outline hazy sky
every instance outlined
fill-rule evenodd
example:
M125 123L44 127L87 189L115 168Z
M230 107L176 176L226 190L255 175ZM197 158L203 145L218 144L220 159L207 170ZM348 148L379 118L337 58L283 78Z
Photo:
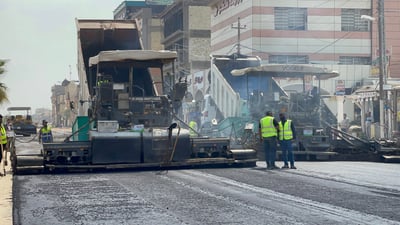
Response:
M9 60L5 68L7 72L0 77L0 82L4 83L8 88L9 103L0 105L0 114L7 114L6 107L15 106L30 106L34 110L38 108L51 108L51 87L56 84L60 84L65 79L77 80L77 33L75 19L113 19L113 11L125 0L0 0L0 59Z

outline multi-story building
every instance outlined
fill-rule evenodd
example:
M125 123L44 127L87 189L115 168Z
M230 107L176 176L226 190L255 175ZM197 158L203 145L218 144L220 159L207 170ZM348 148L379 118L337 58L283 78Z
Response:
M310 64L323 66L340 72L340 80L344 80L347 88L353 87L364 78L370 76L371 48L370 29L369 22L361 19L361 15L371 15L371 0L356 0L352 1L342 0L326 1L322 0L306 1L294 1L290 0L274 1L270 0L262 1L245 1L241 0L233 1L216 0L212 2L211 6L213 10L211 30L211 48L213 54L228 54L235 50L234 45L240 40L240 49L242 54L256 55L262 58L265 63L294 64ZM322 83L322 88L333 94L335 89L334 81Z
M188 1L182 0L176 0L173 4L168 7L161 15L164 31L164 38L162 41L166 50L174 50L178 52L178 57L177 70L180 74L178 76L188 80L189 84L189 91L193 94L190 98L200 101L203 99L205 87L203 84L205 80L204 71L210 67L210 59L209 55L210 51L210 16L211 10L209 6L208 7L209 0Z
M163 38L163 34L161 26L161 21L159 17L160 13L167 7L165 6L172 4L173 0L166 0L162 1L158 0L144 0L142 1L123 1L114 11L114 19L131 19L135 20L141 32L142 44L144 49L159 50L163 50L164 48L163 44L161 43Z
M65 108L64 102L63 100L65 93L65 88L61 85L54 85L51 89L51 93L52 93L51 97L52 107L52 118L51 122L53 123L53 126L57 126L55 127L61 126L62 122L62 112Z
M231 54L235 51L245 55L251 55L260 57L264 64L306 64L313 67L320 67L339 72L340 77L326 80L317 80L315 76L311 75L296 79L284 77L284 70L275 77L283 89L301 94L310 93L315 87L319 88L320 93L327 93L332 96L336 94L340 83L340 92L344 94L351 94L352 90L361 86L364 79L370 77L371 63L371 43L369 22L361 19L361 15L371 15L371 0L356 0L352 1L342 0L326 1L322 0L302 1L285 0L277 1L270 0L260 1L252 0L248 1L238 0L215 0L210 3L213 12L211 23L211 46L212 54ZM342 120L344 111L352 118L362 121L363 112L350 101L344 101L343 95L339 97L324 98L326 103L332 112L336 112L338 121ZM367 106L373 108L372 104Z
M178 52L178 61L176 64L177 77L186 80L188 84L188 91L184 100L182 116L184 117L184 120L190 120L194 117L198 117L203 99L208 87L207 77L210 66L210 19L211 9L209 6L209 0L201 0L193 1L177 0L171 5L165 9L161 15L164 35L162 42L167 50L173 50Z
M340 72L340 77L321 82L321 88L332 95L336 93L339 84L345 87L345 93L349 94L364 84L373 84L377 87L379 71L377 63L379 54L378 25L379 21L378 8L378 0L334 0L328 1L322 0L300 1L287 0L275 1L270 0L260 1L252 0L248 1L238 0L214 0L209 4L213 8L211 31L211 49L213 54L229 54L235 51L239 51L243 54L256 55L262 58L264 63L277 64L307 64L318 67L323 67ZM400 1L385 0L384 14L385 22L382 26L386 28L382 39L386 46L385 52L388 56L388 78L399 78L400 61L400 44L398 40L400 29L400 21L397 16L400 8ZM361 120L365 112L371 111L378 122L377 97L377 89L373 95L359 95L357 100L361 109L358 113ZM297 81L289 80L277 77L283 88L292 89ZM345 111L353 117L354 105L351 101L346 101ZM316 81L311 77L305 82L309 82L309 88L317 85ZM375 21L362 20L365 16L374 17ZM338 100L343 102L343 97Z
M66 79L59 85L54 85L51 90L52 94L51 98L52 106L52 120L53 126L60 127L71 127L77 115L77 104L79 104L79 81L70 81Z

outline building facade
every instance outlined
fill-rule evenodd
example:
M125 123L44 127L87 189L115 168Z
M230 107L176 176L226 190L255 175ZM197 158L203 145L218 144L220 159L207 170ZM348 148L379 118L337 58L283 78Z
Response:
M163 34L161 25L161 21L159 17L160 13L167 7L165 6L172 4L173 0L163 1L156 1L145 0L141 1L123 1L114 11L114 19L123 19L127 20L130 19L135 20L141 32L142 44L143 48L147 50L163 50L164 48L163 44L161 43L163 38Z
M359 84L362 79L370 76L371 52L371 42L369 22L361 19L361 15L371 15L371 0L356 0L352 1L340 0L325 1L321 0L307 1L293 0L271 1L273 0L259 1L255 0L249 1L238 0L234 1L222 1L214 1L211 5L213 11L211 29L211 48L213 54L229 54L236 49L231 47L237 44L240 39L241 54L260 56L264 63L291 64L311 64L324 67L338 71L341 75L339 79L345 81L347 88L351 88ZM334 81L322 84L324 89L333 94L335 89ZM237 28L239 18L241 27Z
M163 27L164 38L162 41L166 50L174 50L178 52L178 57L177 70L180 74L177 76L188 79L189 82L196 83L196 78L189 76L197 72L208 69L210 66L210 59L209 55L210 51L210 8L208 5L208 0L191 1L177 0L164 11L161 16Z
M178 59L176 65L177 77L182 80L183 78L188 84L188 91L184 101L182 115L187 122L195 117L199 118L198 114L201 110L201 106L208 87L207 77L210 66L210 26L211 22L210 19L211 9L209 6L209 0L201 0L193 1L177 0L171 5L165 9L161 16L163 28L164 38L162 42L166 50L173 50L178 52Z
M52 94L51 96L52 108L52 119L51 121L55 127L71 127L73 124L78 114L77 109L78 109L79 99L80 87L78 81L70 81L66 79L59 85L54 85L51 90Z
M321 88L333 96L331 105L339 105L333 111L338 111L338 120L340 120L341 108L353 118L357 117L363 122L363 115L367 112L372 112L374 122L378 122L378 126L391 124L387 121L379 121L379 110L377 106L378 95L377 90L367 93L361 92L357 93L355 104L354 99L346 101L346 97L363 86L378 87L379 77L379 41L385 44L386 63L384 66L387 70L384 75L384 83L393 84L398 83L400 64L400 44L399 40L400 28L400 20L397 15L400 10L400 1L392 0L383 1L379 0L335 0L327 1L321 0L303 1L299 0L263 1L253 0L249 1L239 0L214 0L209 4L212 8L211 31L211 49L213 54L229 54L233 51L239 51L243 54L250 55L256 55L262 58L264 63L275 64L310 64L317 67L323 67L339 72L340 77L321 82ZM283 88L291 89L297 81L276 77ZM380 23L379 8L379 2L384 3L383 12L384 22ZM305 80L309 88L317 85L312 76ZM378 29L378 23L384 28L383 37L379 40ZM337 95L339 87L344 89L344 98ZM393 102L388 101L385 108L392 108ZM346 102L344 107L334 102ZM391 118L391 113L386 113L388 118ZM365 17L373 18L365 21ZM352 115L357 110L358 115Z
M376 78L379 73L377 66L379 55L378 21L378 0L355 0L351 1L339 0L325 1L321 0L307 1L293 1L289 0L277 1L268 0L264 1L222 0L215 0L210 4L212 8L211 43L212 54L229 54L237 49L231 47L237 44L239 37L241 45L241 53L260 56L266 63L335 65L342 75L339 79L346 80L346 87L359 86L359 81L365 78ZM385 37L388 72L388 78L400 78L400 19L397 15L400 11L400 1L392 0L386 0L384 5L385 31ZM361 18L364 14L373 17L376 21L368 21ZM241 27L239 34L237 30L238 18L240 18ZM371 69L365 66L373 65Z

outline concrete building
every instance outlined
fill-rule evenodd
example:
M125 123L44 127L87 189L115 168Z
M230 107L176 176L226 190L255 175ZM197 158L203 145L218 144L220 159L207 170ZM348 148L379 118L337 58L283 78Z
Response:
M378 9L378 0L336 0L328 1L320 0L302 1L285 0L277 1L267 0L263 1L223 0L214 0L209 4L212 8L211 43L212 54L230 54L235 51L248 55L256 55L261 57L265 63L274 64L311 64L317 67L323 67L340 72L340 77L322 82L320 87L333 96L325 101L331 106L333 111L338 112L338 121L342 119L341 115L343 110L354 119L364 120L363 115L367 112L371 112L378 127L385 123L385 128L389 121L379 121L377 90L365 92L361 91L357 92L356 101L348 99L349 94L362 87L378 87L379 75L379 49L378 26L379 20ZM386 44L385 52L387 56L387 75L384 82L392 85L398 83L400 64L400 42L398 41L400 32L400 20L397 15L400 10L400 1L392 0L386 0L384 9L385 29L383 40ZM278 77L279 84L286 89L293 89L298 81ZM308 89L317 84L312 76L305 80ZM372 16L376 21L362 20L363 15ZM399 105L399 98L395 103L387 101L387 107L394 109L391 104ZM338 96L338 87L345 89L344 96ZM387 117L391 118L391 113L386 113ZM344 106L340 104L344 101Z
M77 115L77 104L79 104L79 81L70 81L66 79L59 85L54 85L51 90L52 93L51 97L52 107L52 117L51 121L54 127L71 127Z
M177 68L180 73L178 77L187 78L191 85L201 83L203 78L196 78L195 73L201 71L208 69L210 66L210 59L209 55L210 51L210 26L211 22L209 16L211 12L208 4L209 0L188 1L180 0L176 0L173 4L168 7L161 15L162 22L164 30L164 38L162 41L166 50L174 50L178 52L178 59ZM197 97L202 100L203 93ZM194 92L195 97L197 92Z
M240 50L242 54L251 55L256 55L262 58L265 63L294 64L313 64L337 70L341 73L340 80L345 80L347 88L355 87L364 77L369 77L370 73L371 53L370 29L369 22L361 20L361 15L371 15L371 0L356 0L352 1L340 0L326 1L322 0L306 1L293 1L289 0L275 1L268 0L264 1L213 1L211 5L213 9L211 31L211 48L213 54L229 54L238 49L232 48L240 39ZM323 88L334 94L334 83L328 82ZM231 28L238 24L240 18L241 28Z
M149 50L163 50L164 48L163 43L162 45L163 34L161 25L161 21L159 17L160 13L169 5L172 4L173 0L166 0L162 1L158 0L145 0L141 1L123 1L114 11L114 19L131 19L136 21L136 23L141 31L142 43L144 49Z
M209 6L209 0L200 0L194 1L176 0L174 3L166 8L161 15L164 37L162 42L166 50L173 50L178 52L178 61L176 64L177 77L186 80L188 84L188 91L184 100L186 101L183 105L183 116L185 120L192 120L188 117L197 117L201 109L201 105L208 87L207 77L210 66L210 21L211 8Z

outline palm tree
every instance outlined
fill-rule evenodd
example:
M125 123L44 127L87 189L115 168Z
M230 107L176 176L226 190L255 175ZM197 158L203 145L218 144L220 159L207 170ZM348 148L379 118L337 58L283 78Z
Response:
M5 84L1 82L0 83L0 104L4 103L4 102L8 101L7 92L6 93L7 88ZM0 76L5 73L4 65L6 64L6 61L0 59Z

